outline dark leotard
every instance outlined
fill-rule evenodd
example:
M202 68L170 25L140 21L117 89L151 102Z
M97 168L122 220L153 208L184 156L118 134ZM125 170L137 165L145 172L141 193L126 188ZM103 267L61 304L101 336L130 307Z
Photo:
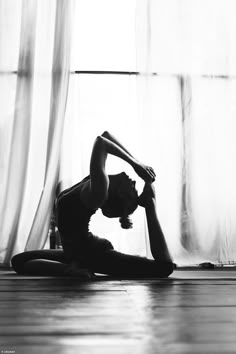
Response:
M113 249L112 244L107 240L93 235L89 230L89 224L91 217L96 211L96 209L88 209L82 202L80 196L81 190L84 184L89 178L88 176L80 182L72 187L67 189L61 193L59 195L56 202L56 221L59 230L66 259L70 262L73 260L78 260L96 254L102 253L105 251Z

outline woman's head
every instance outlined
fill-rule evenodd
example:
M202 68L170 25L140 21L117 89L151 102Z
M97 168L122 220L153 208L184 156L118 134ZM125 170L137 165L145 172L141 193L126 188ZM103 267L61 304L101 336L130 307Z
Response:
M106 216L111 218L118 217L120 218L121 227L127 229L132 227L132 223L128 216L134 212L138 205L138 194L135 185L136 182L131 180L123 171L122 173L114 175L109 175L109 184L108 197L102 207L102 213Z

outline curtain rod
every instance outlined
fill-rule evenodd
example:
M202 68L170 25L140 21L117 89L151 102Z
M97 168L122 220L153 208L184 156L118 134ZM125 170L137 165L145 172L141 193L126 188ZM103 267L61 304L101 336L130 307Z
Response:
M87 70L76 70L74 71L70 71L71 74L86 74L111 75L136 75L134 76L141 75L145 75L145 73L134 71L103 71L95 70L97 71ZM152 73L146 75L154 76L158 76L163 77L163 76L172 77L184 77L188 76L193 77L207 78L209 79L213 78L220 79L236 79L236 75L201 75L181 74L167 74L162 73L162 74L156 72L152 72ZM0 75L7 75L18 74L18 70L10 71L6 71L0 70Z
M162 76L173 77L183 77L188 76L195 77L208 78L227 79L236 79L236 75L215 75L205 74L201 75L181 74L171 74L165 73L167 74L162 73L162 74L155 72L150 72L152 73L147 73L147 75L153 76L157 76L164 77ZM117 75L144 75L146 74L141 72L135 71L111 71L95 70L97 71L91 70L83 70L79 71L75 70L77 71L71 71L71 74L96 74L101 75L108 74Z
M138 75L141 73L134 71L77 71L77 70L71 73L80 74L106 74L123 75Z

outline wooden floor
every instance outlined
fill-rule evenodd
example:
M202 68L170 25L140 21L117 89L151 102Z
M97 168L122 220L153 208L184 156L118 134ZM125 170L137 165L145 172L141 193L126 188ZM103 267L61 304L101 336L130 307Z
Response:
M236 353L236 271L190 271L176 270L168 280L117 280L100 277L96 281L80 283L75 279L58 278L24 277L18 276L9 271L0 271L0 353L34 354L49 353L57 354L80 353L100 353L104 354L123 353L189 353Z

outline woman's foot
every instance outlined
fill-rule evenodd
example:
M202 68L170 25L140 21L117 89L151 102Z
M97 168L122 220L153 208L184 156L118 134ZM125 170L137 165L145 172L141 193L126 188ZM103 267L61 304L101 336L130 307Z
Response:
M89 270L90 269L84 268L79 268L81 267L74 265L76 264L70 264L65 268L64 273L64 275L71 277L74 277L79 278L83 280L91 280L95 277L94 273Z

